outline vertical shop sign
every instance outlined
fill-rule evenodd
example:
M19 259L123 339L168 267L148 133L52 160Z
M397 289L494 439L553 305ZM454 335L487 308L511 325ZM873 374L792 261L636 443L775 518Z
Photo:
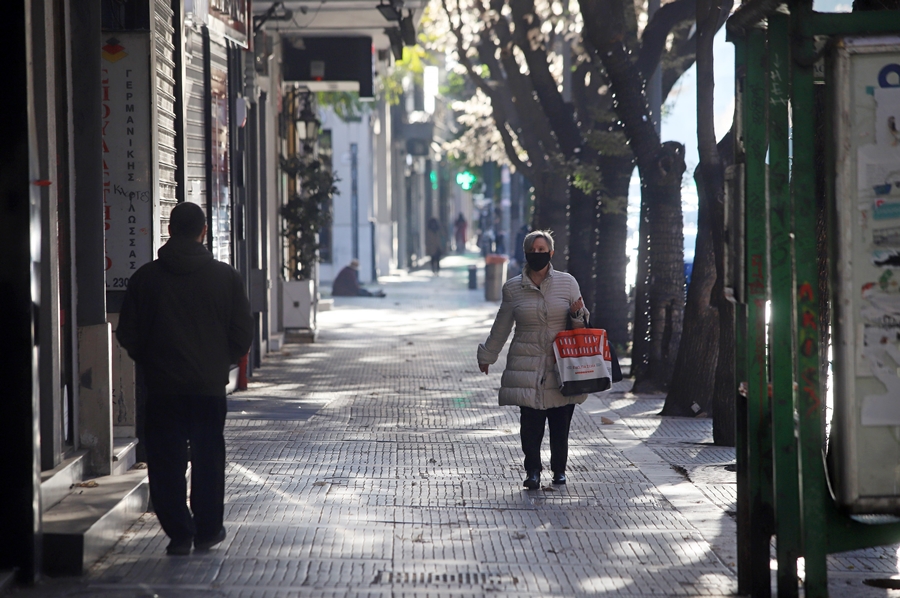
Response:
M106 270L106 285L108 290L124 290L132 274L142 265L152 260L152 216L153 200L150 164L150 115L151 101L149 63L150 41L148 33L104 32L101 44L102 66L102 151Z

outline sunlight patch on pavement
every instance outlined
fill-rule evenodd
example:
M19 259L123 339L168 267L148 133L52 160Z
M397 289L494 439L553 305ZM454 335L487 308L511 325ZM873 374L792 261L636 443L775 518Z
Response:
M247 468L240 465L234 462L228 462L233 469L247 478L256 484L267 489L292 504L300 506L306 505L306 502L297 500L295 494L283 491L276 487L264 478L258 475Z
M579 585L582 590L586 592L590 592L616 590L624 589L634 582L630 578L602 576L588 578L580 581Z

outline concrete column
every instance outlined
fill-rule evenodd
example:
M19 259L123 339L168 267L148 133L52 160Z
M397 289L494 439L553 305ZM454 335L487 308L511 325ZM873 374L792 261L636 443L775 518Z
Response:
M38 459L40 450L38 388L37 381L38 354L34 336L34 319L40 298L39 290L40 197L30 180L40 174L28 157L37 152L31 118L32 98L29 78L31 33L26 27L33 17L31 1L7 3L4 7L4 35L0 36L0 78L4 82L5 92L0 95L0 107L4 116L0 121L0 168L4 173L0 183L0 256L0 328L3 332L4 357L0 362L0 377L3 381L3 411L0 420L0 436L8 449L0 460L0 475L5 491L0 494L0 570L17 569L19 582L35 582L40 569L40 471Z
M392 219L392 154L391 150L392 134L391 112L386 102L382 99L377 102L377 117L373 128L374 136L374 162L375 190L376 196L374 204L375 232L376 269L378 274L388 274L390 271L394 245Z
M57 133L57 88L56 41L53 36L57 17L50 4L35 1L33 13L34 24L33 51L35 71L32 79L34 111L33 119L38 141L35 155L40 176L47 184L39 187L41 210L41 288L39 321L40 381L41 409L41 469L50 469L60 462L64 448L63 443L61 392L61 357L59 284L59 225L57 217L62 190L58 176Z
M78 327L79 363L79 394L80 404L78 424L80 446L89 451L88 459L90 471L98 475L109 475L111 471L113 444L112 383L112 341L110 325L106 322L96 325Z
M75 259L78 355L78 377L75 420L78 426L75 435L81 446L90 450L89 463L93 474L107 474L111 471L112 453L111 336L106 317L106 299L102 153L101 36L101 6L99 2L72 2L70 17L70 50L74 59L72 65L72 87L73 153L76 176L74 213L75 227Z
M115 333L120 313L110 313L108 317L111 328L111 376L112 384L111 388L112 396L111 414L114 432L114 437L136 438L136 381L135 364L115 338Z

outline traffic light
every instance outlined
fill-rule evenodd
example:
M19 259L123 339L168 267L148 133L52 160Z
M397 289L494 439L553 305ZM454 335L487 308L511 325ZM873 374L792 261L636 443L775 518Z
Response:
M462 189L468 191L472 189L476 181L476 176L472 173L468 170L460 172L456 175L456 183L461 186Z

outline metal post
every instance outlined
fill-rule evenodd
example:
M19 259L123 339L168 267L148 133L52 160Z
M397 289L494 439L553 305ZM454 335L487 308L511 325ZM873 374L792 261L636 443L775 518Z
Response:
M746 208L745 235L747 300L745 321L746 357L742 379L747 383L746 436L747 445L738 449L739 458L746 458L746 485L738 488L747 517L739 520L739 533L747 542L747 561L739 563L739 584L743 591L757 597L770 596L769 567L769 541L773 528L771 408L768 390L768 366L766 348L765 312L768 295L768 268L767 223L757 215L766 213L765 162L767 148L766 133L766 83L767 63L765 49L765 32L753 29L744 43L738 43L737 72L744 74L740 117L746 166L745 204Z
M797 560L800 556L800 521L799 468L795 430L794 349L794 329L793 225L789 177L789 134L788 111L790 83L790 53L787 16L774 13L768 20L769 83L768 96L770 229L771 256L772 260L770 342L773 406L772 420L774 440L775 468L776 538L778 566L778 598L798 595Z
M798 403L800 456L802 465L801 491L803 498L802 535L806 574L805 595L809 598L828 596L826 557L825 501L831 499L827 492L822 452L824 432L822 428L823 394L820 379L818 277L818 268L816 235L809 232L816 230L815 125L813 66L817 59L813 37L809 29L812 12L812 0L799 0L791 5L792 74L791 99L793 110L793 168L791 177L796 236L795 256L796 262L796 320L800 327L796 331L796 379L799 386Z

